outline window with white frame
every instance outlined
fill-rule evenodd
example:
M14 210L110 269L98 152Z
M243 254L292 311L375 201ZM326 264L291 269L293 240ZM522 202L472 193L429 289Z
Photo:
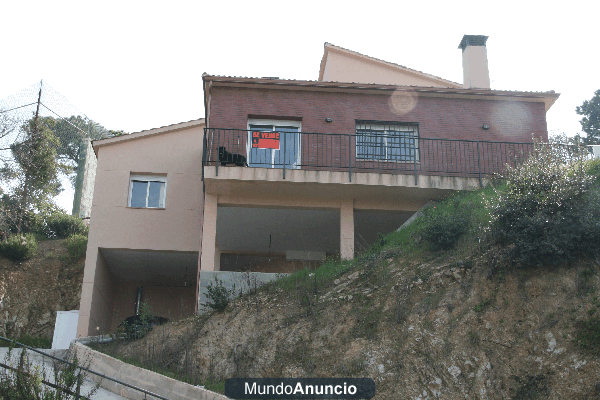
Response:
M357 160L399 161L407 162L418 161L418 143L419 135L417 123L390 122L376 121L367 121L357 120L355 132L356 134L356 156Z
M138 208L165 208L166 184L167 180L166 176L154 175L134 175L132 174L130 178L129 197L128 206Z

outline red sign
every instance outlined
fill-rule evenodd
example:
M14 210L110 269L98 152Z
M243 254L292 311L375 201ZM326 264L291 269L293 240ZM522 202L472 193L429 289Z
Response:
M280 142L279 140L280 136L279 132L252 132L252 147L262 149L275 149L280 150Z

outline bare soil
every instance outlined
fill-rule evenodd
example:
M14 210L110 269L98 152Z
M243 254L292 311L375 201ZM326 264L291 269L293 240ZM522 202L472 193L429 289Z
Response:
M136 342L113 346L111 350L122 357L137 359L146 365L177 371L183 376L219 381L233 377L370 377L376 381L378 399L600 399L600 358L576 342L577 326L598 311L600 280L597 261L589 260L561 268L514 271L490 277L485 254L479 259L450 259L446 256L424 260L403 260L401 254L384 253L357 266L334 280L284 289L275 286L235 300L224 312L195 317L158 327L145 338Z
M14 262L0 256L0 335L5 336L17 337L23 335L52 339L57 311L67 311L79 309L83 275L84 259L72 260L64 245L64 240L47 240L39 243L36 256L31 259L21 262Z

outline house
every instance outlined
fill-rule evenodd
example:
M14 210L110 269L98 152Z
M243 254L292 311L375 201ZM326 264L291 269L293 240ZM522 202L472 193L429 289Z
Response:
M379 234L395 230L428 201L455 191L479 186L485 178L531 151L532 135L547 141L546 113L559 95L555 93L490 90L487 70L486 37L465 35L461 43L465 81L463 85L331 45L326 43L318 81L228 77L203 74L205 118L92 143L98 162L77 336L114 332L120 321L138 312L142 302L149 305L152 313L171 320L200 311L204 305L206 286L216 276L237 288L251 286L281 274L316 265L329 255L351 260L356 252L375 242Z

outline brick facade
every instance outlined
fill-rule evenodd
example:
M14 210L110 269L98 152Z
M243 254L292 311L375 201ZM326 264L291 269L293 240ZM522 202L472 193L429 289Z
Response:
M481 167L483 174L497 172L521 152L528 152L530 147L490 144L484 142L531 142L533 135L547 141L546 112L544 102L477 99L430 94L424 95L412 90L408 96L401 94L399 98L390 91L373 92L366 90L342 90L332 91L299 89L295 90L244 87L212 86L211 91L209 127L228 129L217 133L219 145L224 145L229 152L246 155L247 125L249 118L277 119L302 121L301 163L305 169L347 170L350 164L355 171L376 169L381 172L413 173L415 168L424 174L476 175ZM419 124L420 139L480 140L478 152L478 143L460 142L420 141L418 166L413 162L389 162L356 160L355 139L340 135L355 134L356 120L391 121ZM217 159L217 140L214 135L206 145L213 161ZM311 135L310 133L324 133L329 135ZM488 130L483 129L482 125L490 125ZM326 118L331 118L333 122L326 122Z
M416 104L412 110L404 114L395 113L391 104L391 93L387 92L383 94L330 92L301 90L289 90L218 87L211 88L210 127L246 129L249 116L272 116L301 118L303 132L353 134L355 129L355 120L372 120L410 122L419 122L420 137L425 138L441 138L471 140L530 142L532 133L536 136L547 140L547 131L545 107L543 102L507 101L438 97L415 96ZM489 131L481 129L484 124L490 125ZM324 122L327 117L334 119L331 123Z

